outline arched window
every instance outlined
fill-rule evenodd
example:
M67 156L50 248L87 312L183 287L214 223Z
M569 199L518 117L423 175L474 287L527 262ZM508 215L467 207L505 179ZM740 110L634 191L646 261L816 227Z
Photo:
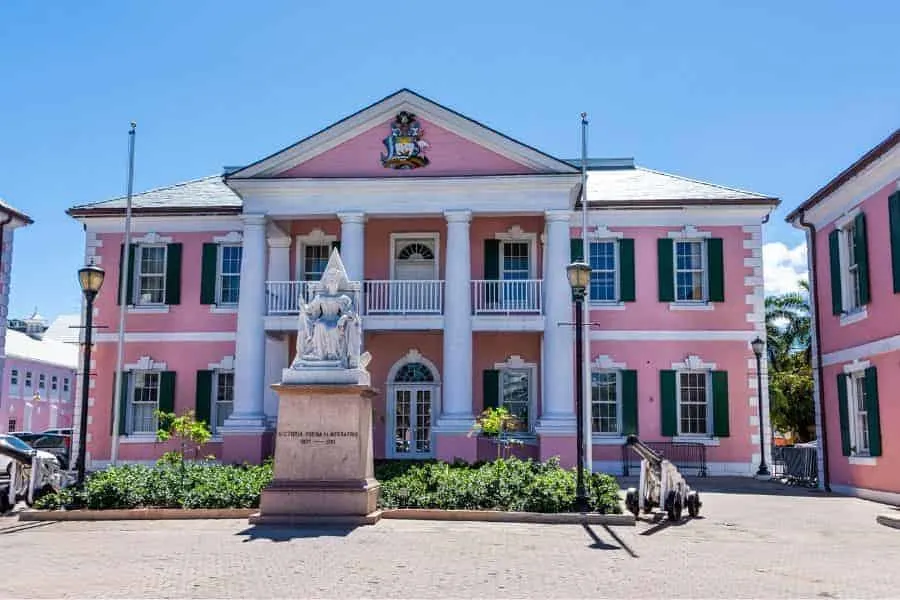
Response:
M418 362L411 362L401 366L394 378L394 383L434 383L434 376L430 369L425 365Z
M416 242L405 245L399 250L397 257L400 260L434 260L434 254L432 249L424 243Z

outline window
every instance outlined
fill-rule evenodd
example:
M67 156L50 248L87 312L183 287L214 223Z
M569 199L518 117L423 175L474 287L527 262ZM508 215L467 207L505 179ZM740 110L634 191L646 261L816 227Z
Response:
M621 431L620 422L620 389L618 373L615 371L593 372L591 382L592 432L596 434L617 434Z
M26 371L25 378L25 387L27 388L31 388L32 386L32 372L30 371Z
M67 377L63 378L63 387L62 389L63 393L68 394L69 390L69 379L70 378Z
M500 371L500 406L506 408L512 416L516 417L520 423L520 431L531 431L532 427L531 400L531 369L512 369L508 368Z
M675 302L702 302L707 300L705 269L705 245L703 241L678 241L674 242L675 274Z
M303 254L302 275L303 281L320 281L327 265L331 250L331 245L327 244L309 244L303 246Z
M155 412L159 406L160 372L134 371L131 375L131 397L129 405L128 433L157 433L158 422Z
M501 274L503 280L527 280L530 276L530 243L527 241L505 241L502 243L501 266Z
M51 379L51 391L57 391L58 389L58 376L52 376Z
M862 305L861 290L860 267L858 258L860 250L857 246L858 237L857 232L857 224L852 220L842 231L842 235L846 250L844 255L846 264L846 288L844 296L844 307L845 312L853 312L859 309Z
M10 375L10 385L14 387L18 387L18 380L19 374L17 369L12 369Z
M217 433L220 427L222 427L233 411L234 389L234 373L230 371L220 371L216 373L216 382L214 390L213 407L213 433Z
M681 372L678 376L678 435L708 435L711 429L710 422L711 412L709 405L708 373L704 372Z
M137 248L135 287L137 291L135 298L138 305L161 305L165 302L166 256L167 247L163 245L142 245Z
M613 240L591 242L589 246L589 262L591 269L589 297L591 301L602 302L614 302L618 300L617 277L617 243Z
M39 383L38 387L41 391L42 390L46 388L46 375L42 373L43 374L39 374Z
M232 304L237 304L239 299L240 276L242 253L242 247L238 245L221 245L219 251L218 304L227 305Z
M868 456L870 452L870 440L868 406L865 371L861 371L847 377L848 389L848 413L851 419L849 424L851 452L854 455Z
M17 423L16 419L9 419L8 422L8 427L7 432L12 432L16 431L16 427Z

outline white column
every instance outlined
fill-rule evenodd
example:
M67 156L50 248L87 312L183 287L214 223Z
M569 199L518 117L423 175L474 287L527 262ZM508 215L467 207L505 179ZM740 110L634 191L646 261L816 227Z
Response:
M442 413L435 430L446 432L470 431L473 419L472 402L473 371L472 362L471 281L471 257L469 231L471 211L450 211L445 213L448 229L445 268L442 394Z
M364 229L365 217L364 213L339 213L338 216L341 222L341 244L340 253L350 281L363 281L365 277L364 264L365 249L364 244Z
M544 384L542 415L537 428L539 433L575 433L574 392L574 328L570 324L573 320L571 293L565 268L570 260L570 210L546 211L545 219L546 223L545 279L543 283L545 314L543 378Z
M265 335L263 321L266 309L265 279L267 274L266 263L267 247L265 215L245 214L242 218L244 223L239 306L238 304L235 370L234 411L225 424L226 434L230 432L252 433L265 431L265 419L262 389L265 373Z
M281 381L282 369L287 368L290 360L287 336L281 332L280 337L265 336L265 375L262 383L263 407L269 426L274 427L277 420L278 408L278 394L271 388L271 384ZM292 279L290 272L290 260L291 238L275 225L270 224L268 228L268 260L267 279L271 281L287 281Z

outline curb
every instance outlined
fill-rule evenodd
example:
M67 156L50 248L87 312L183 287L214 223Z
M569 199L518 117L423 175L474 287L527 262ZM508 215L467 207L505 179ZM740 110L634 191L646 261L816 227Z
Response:
M621 526L635 526L636 520L632 514L608 515L596 513L549 513L511 512L480 510L400 509L383 510L381 518L399 520L425 520L455 522L467 521L472 522L520 523L541 524L583 524ZM18 514L19 521L109 521L132 520L191 520L214 519L246 519L259 512L258 508L246 509L121 509L99 510L27 510Z
M900 529L900 512L899 510L896 514L889 513L885 513L879 514L876 518L876 522L882 525L896 529Z

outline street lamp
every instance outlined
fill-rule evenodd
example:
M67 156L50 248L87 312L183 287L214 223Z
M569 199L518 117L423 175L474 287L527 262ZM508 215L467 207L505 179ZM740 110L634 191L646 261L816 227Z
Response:
M760 444L760 462L757 473L758 476L769 476L770 473L765 460L764 444L765 444L764 436L762 398L762 390L763 392L761 373L761 357L765 349L765 342L758 336L751 342L751 346L756 358L756 362L758 389L757 391L758 409L759 440Z
M576 489L575 508L580 512L585 512L589 509L584 482L584 403L583 340L583 317L582 305L587 287L590 281L591 267L586 263L579 260L568 265L566 269L575 305L575 319L576 403L577 450Z
M79 488L83 487L85 476L88 403L92 341L93 317L93 303L104 281L105 271L92 263L78 270L79 283L86 301L85 316L85 341L82 377L82 390L79 436L79 444L76 468L77 472L77 484Z

